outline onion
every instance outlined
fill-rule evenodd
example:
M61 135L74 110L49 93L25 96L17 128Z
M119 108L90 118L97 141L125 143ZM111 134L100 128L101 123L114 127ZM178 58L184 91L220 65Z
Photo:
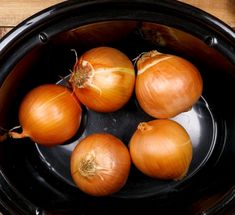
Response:
M104 196L112 194L120 190L125 184L129 174L131 164L130 155L127 147L123 143L123 142L116 137L110 134L104 133L95 133L88 136L81 141L75 148L72 153L71 160L71 174L74 181L78 188L84 192L91 195L96 196Z
M74 91L79 100L86 106L91 109L98 112L111 112L115 111L119 109L127 103L131 96L134 89L135 79L135 73L134 68L132 63L126 55L118 50L113 48L107 47L97 47L99 48L94 48L84 53L76 62L74 66L70 81L74 89Z
M136 85L135 89L137 100L144 111L155 118L170 118L175 116L182 112L189 110L197 102L201 95L203 86L201 74L193 64L186 60L180 57L168 54L163 54L156 51L150 51L139 58L137 62L137 68L138 72L136 80Z
M154 178L171 180L170 179L178 180L183 178L186 174L190 165L192 158L192 144L189 136L185 129L181 125L176 122L172 120L166 119L158 119L147 122L143 122L139 124L137 129L133 135L131 139L129 144L131 157L134 164L140 171L146 175Z
M19 121L22 128L22 133L17 133L13 131L9 131L9 135L14 138L20 138L29 137L34 141L39 144L48 145L54 145L63 143L71 138L78 130L80 126L82 111L80 104L74 95L65 87L54 84L46 84L35 88L28 93L23 100L20 107L19 114Z

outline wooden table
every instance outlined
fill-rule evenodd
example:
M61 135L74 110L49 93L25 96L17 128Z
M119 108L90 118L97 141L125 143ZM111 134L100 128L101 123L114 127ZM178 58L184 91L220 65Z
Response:
M65 0L0 0L0 38L7 32L12 28L25 19L39 11L48 7L64 1ZM179 0L183 2L190 4L199 8L219 18L229 25L235 28L235 0Z

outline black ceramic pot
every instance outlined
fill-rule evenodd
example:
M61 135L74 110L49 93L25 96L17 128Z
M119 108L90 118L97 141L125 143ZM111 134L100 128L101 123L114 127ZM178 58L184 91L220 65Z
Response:
M216 18L202 11L188 5L176 1L132 0L100 0L82 1L68 1L49 8L29 18L9 32L0 42L0 118L1 136L8 129L18 125L18 109L23 96L33 87L46 83L65 84L60 78L69 75L75 61L75 56L71 49L75 49L78 55L91 48L99 46L109 46L117 48L127 54L129 58L133 59L141 53L155 49L163 52L175 54L186 58L197 66L202 74L204 86L203 95L190 111L178 115L174 119L184 126L190 135L193 143L193 157L187 176L179 181L166 181L151 179L143 175L133 167L126 185L117 193L111 196L99 198L87 195L79 190L73 182L70 175L69 166L70 155L78 140L90 133L106 131L119 137L127 144L138 123L152 118L140 110L134 95L127 105L120 110L109 114L103 114L85 109L81 128L77 135L72 140L65 144L50 148L41 146L28 139L15 140L8 138L0 143L0 204L5 214L15 215L40 214L50 215L91 214L150 214L152 210L157 214L233 214L233 187L235 183L235 175L232 167L235 162L235 110L233 95L235 88L235 32L225 24Z

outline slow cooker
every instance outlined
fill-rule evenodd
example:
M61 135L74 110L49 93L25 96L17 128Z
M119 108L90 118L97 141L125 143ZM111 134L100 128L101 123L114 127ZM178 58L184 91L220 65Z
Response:
M0 40L0 132L2 138L0 145L0 202L2 213L12 215L22 215L33 214L37 215L108 214L193 214L233 214L235 210L234 190L235 178L233 167L235 160L235 107L232 96L235 91L235 32L223 22L201 10L177 1L164 0L160 1L150 0L88 0L63 2L37 13L17 26ZM192 139L193 149L193 156L189 171L184 179L177 181L165 181L148 178L133 169L125 186L118 192L110 196L102 197L93 197L82 192L77 188L71 178L69 167L71 152L83 134L106 131L119 137L127 144L138 122L150 119L147 115L140 111L135 102L131 102L119 111L107 114L103 114L87 110L83 119L81 131L71 142L53 147L41 146L27 138L21 139L3 138L5 131L19 125L18 116L19 105L26 93L36 86L47 83L65 84L62 78L69 75L75 61L73 49L80 55L87 50L100 46L108 46L116 48L122 51L131 59L146 51L155 50L180 56L190 61L200 70L203 80L203 92L201 97L190 111L177 115L174 119L184 126Z

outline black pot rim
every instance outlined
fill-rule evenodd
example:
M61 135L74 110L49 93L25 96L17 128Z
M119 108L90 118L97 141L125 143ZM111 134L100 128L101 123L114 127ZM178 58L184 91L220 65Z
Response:
M74 1L66 1L55 5L45 9L31 16L17 25L13 29L0 39L0 52L4 53L12 46L17 42L21 41L26 37L32 32L39 28L43 28L53 22L64 16L70 12L80 9L84 10L92 8L99 6L104 8L113 6L123 6L128 7L132 12L136 9L159 10L162 8L164 13L170 13L179 16L183 18L187 18L187 21L192 21L197 24L209 29L214 33L219 32L223 37L225 39L235 45L234 39L235 37L235 31L228 25L216 17L200 9L185 3L177 1L165 0L161 1L147 0L131 0L133 1L125 0L99 0L101 1L93 0L90 1L82 0L78 2ZM128 18L133 18L130 13Z

